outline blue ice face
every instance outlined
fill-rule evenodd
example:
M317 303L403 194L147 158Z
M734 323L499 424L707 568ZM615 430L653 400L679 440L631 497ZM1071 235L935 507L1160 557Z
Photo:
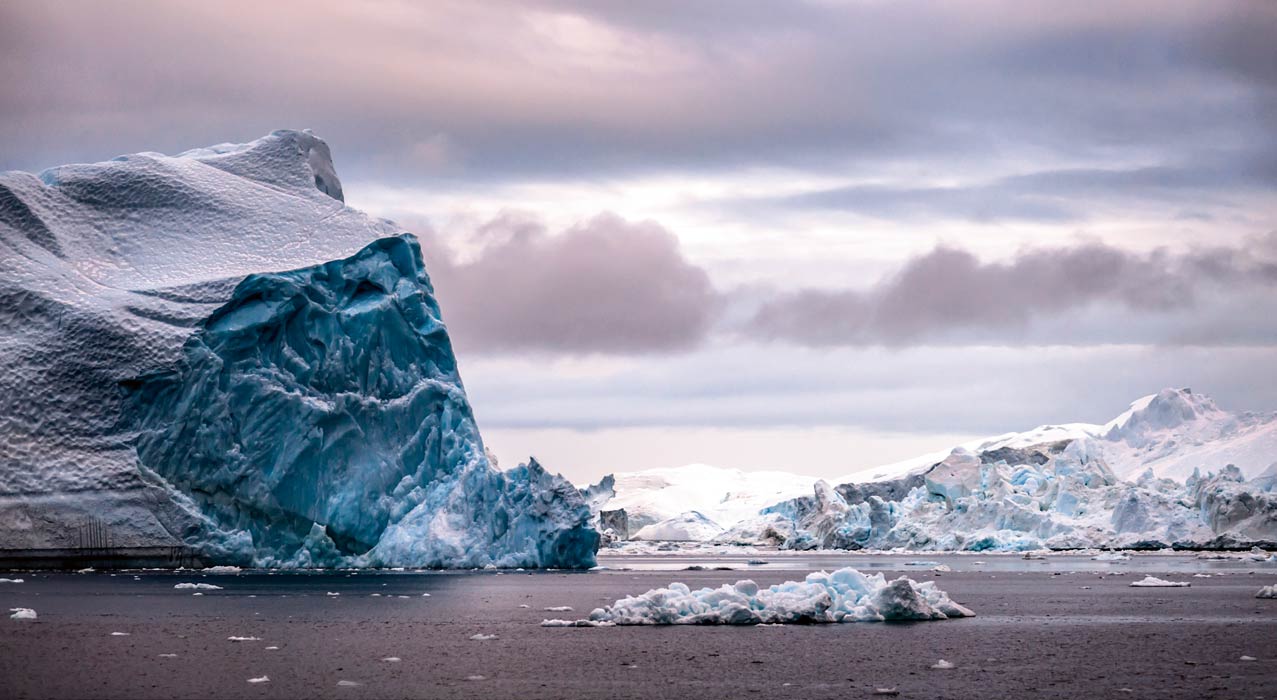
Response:
M356 558L388 565L446 566L512 562L521 566L591 566L598 536L588 526L588 510L576 490L534 466L502 475L489 465L416 240L407 235L377 240L352 257L301 270L248 276L185 344L185 361L174 371L129 384L140 462L190 497L222 529L248 531L254 551L241 553L257 563L289 563L301 555L308 566ZM539 504L533 495L553 494L557 501Z

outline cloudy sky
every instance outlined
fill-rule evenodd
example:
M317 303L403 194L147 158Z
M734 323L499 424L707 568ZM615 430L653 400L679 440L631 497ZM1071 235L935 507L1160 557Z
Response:
M330 143L350 203L420 235L486 440L508 467L530 453L579 482L613 471L700 462L833 476L947 447L958 440L1056 422L1108 420L1135 398L1166 386L1190 386L1237 410L1277 410L1277 3L1267 1L941 2L467 2L5 2L0 15L0 169L39 170L55 164L248 140L278 128L310 128Z

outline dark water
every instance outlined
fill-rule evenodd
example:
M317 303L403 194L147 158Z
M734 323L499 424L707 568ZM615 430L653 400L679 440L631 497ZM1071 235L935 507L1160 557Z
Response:
M1022 698L1277 698L1277 601L1253 598L1260 585L1277 582L1277 567L1251 562L1202 562L1186 556L1138 558L1127 565L1099 564L1088 559L1025 561L1009 557L885 557L777 558L756 566L731 558L644 562L634 557L609 557L606 567L732 566L732 571L617 570L585 573L541 572L243 574L216 576L181 573L6 574L26 582L0 585L0 606L35 608L40 618L32 623L0 618L0 695L17 698L318 697L363 698L822 698L871 697L876 688L895 688L903 698ZM560 629L539 627L544 617L584 617L593 607L679 579L697 587L750 577L764 585L801 577L810 568L832 568L852 561L863 568L894 569L918 579L931 579L979 616L945 622L737 628L715 627ZM1135 589L1127 585L1149 572L1192 582L1191 589ZM225 588L198 596L172 586L183 581L215 583ZM911 562L942 561L955 571L937 574ZM950 671L929 668L941 657L956 664ZM1185 578L1185 571L1207 571L1212 578ZM546 612L545 607L571 605L574 612ZM258 637L257 641L229 642L229 636ZM497 635L495 640L471 641L474 634ZM1113 575L1112 569L1138 569L1138 574ZM270 682L249 685L247 679L263 676Z

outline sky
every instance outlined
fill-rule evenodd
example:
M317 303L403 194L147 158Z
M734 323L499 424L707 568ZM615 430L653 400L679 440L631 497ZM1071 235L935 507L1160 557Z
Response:
M1239 1L940 1L460 2L51 2L0 3L0 168L37 171L52 165L250 140L278 128L310 128L330 144L348 203L419 235L485 441L507 467L532 456L581 484L611 472L694 463L834 476L950 447L960 441L1049 423L1109 420L1135 399L1165 387L1192 387L1234 410L1277 410L1277 29L1277 2Z

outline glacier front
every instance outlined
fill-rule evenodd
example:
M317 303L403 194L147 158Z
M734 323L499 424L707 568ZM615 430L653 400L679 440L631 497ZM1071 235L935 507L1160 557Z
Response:
M308 132L280 131L248 144L218 146L173 156L137 154L102 163L0 175L0 399L0 548L7 557L53 552L98 558L167 550L174 560L268 566L592 567L598 537L579 491L533 462L502 473L486 455L416 238L346 206L327 146Z

